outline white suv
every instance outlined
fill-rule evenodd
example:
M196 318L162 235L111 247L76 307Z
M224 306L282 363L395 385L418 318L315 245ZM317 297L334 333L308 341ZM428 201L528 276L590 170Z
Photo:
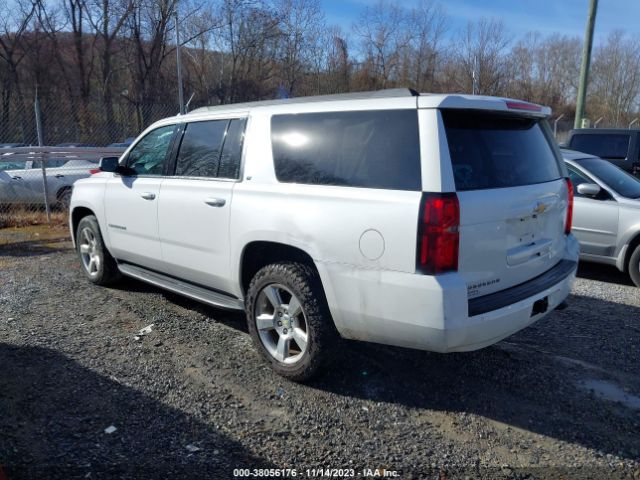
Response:
M103 158L100 173L76 183L72 194L70 228L87 278L97 284L106 284L124 274L221 308L246 310L249 330L259 351L280 375L296 380L307 379L332 357L341 337L441 352L476 350L499 341L564 305L576 273L579 245L571 234L572 186L545 119L551 110L533 104L499 98L455 95L421 95L409 90L386 91L211 107L157 122L142 133L120 158Z

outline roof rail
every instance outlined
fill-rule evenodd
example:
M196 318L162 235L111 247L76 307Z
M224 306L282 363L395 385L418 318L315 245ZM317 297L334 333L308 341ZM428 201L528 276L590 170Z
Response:
M226 109L234 108L238 109L287 104L307 103L329 101L349 100L383 98L416 97L420 95L417 91L409 88L393 88L373 91L357 92L292 98L284 99L269 100L211 106L200 107L189 112L188 115Z

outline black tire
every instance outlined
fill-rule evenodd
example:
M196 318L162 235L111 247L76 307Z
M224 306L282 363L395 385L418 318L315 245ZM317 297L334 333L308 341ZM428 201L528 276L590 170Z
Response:
M627 268L632 281L638 287L640 287L640 245L638 245L632 253Z
M72 193L72 189L69 187L65 187L58 193L57 198L57 205L59 209L65 211L69 209L70 202Z
M108 285L118 280L121 275L118 269L116 261L111 255L105 246L96 217L91 214L82 218L79 223L76 233L76 249L81 263L83 274L93 283L99 285ZM84 245L88 245L90 249L90 253L82 251ZM92 257L97 257L99 261L93 263L93 267L90 267Z
M257 349L276 373L292 381L301 382L309 380L330 364L341 341L330 314L320 279L314 268L302 263L287 262L268 265L258 271L252 280L247 293L245 304L249 332ZM297 297L302 310L300 314L304 323L307 341L305 350L298 354L300 358L292 364L284 363L271 354L261 339L257 324L256 313L259 309L258 301L264 302L264 298L261 294L265 288L280 284ZM275 310L273 316L275 324L277 320ZM292 334L294 329L290 322L289 326ZM274 330L276 337L280 334Z

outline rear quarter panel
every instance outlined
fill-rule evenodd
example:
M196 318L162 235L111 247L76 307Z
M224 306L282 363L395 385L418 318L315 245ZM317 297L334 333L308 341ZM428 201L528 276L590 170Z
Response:
M245 152L244 179L234 186L230 226L232 271L236 272L234 283L239 291L234 292L241 297L240 274L241 257L246 244L255 241L273 241L300 248L313 258L320 272L326 290L331 288L323 266L333 264L356 270L414 272L418 212L421 192L280 183L275 176L270 139L270 114L254 114L248 126ZM328 298L332 295L327 291Z

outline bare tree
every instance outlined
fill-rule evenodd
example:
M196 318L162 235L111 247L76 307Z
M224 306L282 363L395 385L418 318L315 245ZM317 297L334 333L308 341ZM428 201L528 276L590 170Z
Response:
M411 70L412 75L411 82L413 87L419 91L430 91L436 87L436 73L440 59L442 39L447 27L447 20L446 15L442 7L431 0L420 0L417 6L410 11L409 23L411 55L409 59L412 63Z
M361 47L364 58L365 68L369 71L375 85L385 88L395 83L399 75L399 69L403 53L409 44L411 38L407 25L408 21L407 12L398 4L390 4L383 0L379 0L375 5L364 9L360 17L353 27L355 33L361 40Z
M581 43L578 37L571 38L557 34L545 37L536 32L530 32L517 42L509 54L509 63L510 67L508 95L521 98L550 106L555 110L566 110L567 106L574 101L576 90L576 83L580 62Z
M219 91L219 96L222 103L260 98L268 91L274 91L273 80L275 71L277 50L280 33L279 28L279 19L276 12L264 0L223 0L221 16L225 25L222 32L222 46L227 50L230 64L226 71L225 79Z
M453 56L448 65L446 77L446 86L449 90L471 92L473 80L472 75L475 70L477 85L476 93L488 95L500 95L505 91L508 80L508 65L506 50L510 42L510 37L503 23L497 20L483 18L474 23L469 22L452 46Z
M631 113L637 111L640 92L640 39L627 37L622 31L615 31L610 34L605 43L598 47L595 52L590 83L589 109L593 114L605 116L608 123L615 126L626 126L630 119Z
M117 70L114 64L114 57L125 47L117 40L123 31L129 16L134 7L133 0L90 0L85 4L87 18L93 30L96 40L94 45L100 61L99 83L103 107L108 129L107 133L108 141L113 142L121 132L118 131L114 116L114 86ZM124 64L119 68L124 69Z
M279 23L280 37L278 58L280 74L280 79L288 95L293 95L296 87L303 79L305 72L310 71L318 51L317 47L319 38L324 26L324 19L319 0L276 0L274 7L279 16Z
M4 0L0 1L0 65L4 65L0 70L0 79L2 91L0 118L0 134L8 136L8 132L14 128L11 112L12 98L15 93L19 102L24 105L23 94L19 70L19 66L30 52L25 47L24 39L28 32L28 28L37 11L38 4L21 0L16 2ZM27 120L22 116L22 123ZM20 107L19 111L24 110Z

